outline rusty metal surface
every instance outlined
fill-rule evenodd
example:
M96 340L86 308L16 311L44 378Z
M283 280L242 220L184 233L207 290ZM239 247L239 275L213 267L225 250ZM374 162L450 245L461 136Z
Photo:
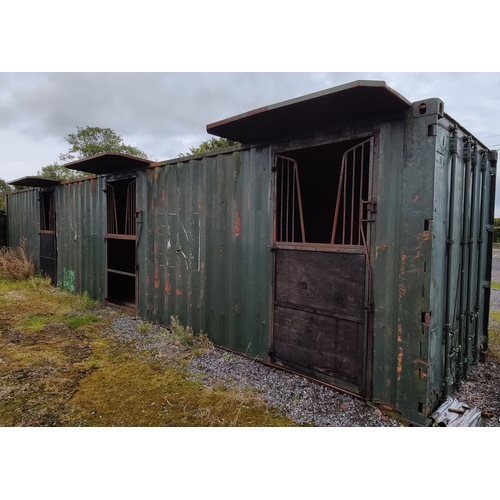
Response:
M139 315L154 321L169 322L172 315L177 315L183 324L192 326L196 332L203 330L215 343L245 354L266 359L270 343L270 322L272 275L271 155L268 147L235 151L230 153L180 161L176 164L156 167L144 171L143 183L139 185L138 208L141 212L142 220L138 250L139 268Z
M292 135L296 135L309 131L326 127L334 127L344 123L401 113L412 106L409 101L381 81L357 81L294 99L261 108L230 118L207 125L208 133L244 143L249 143L274 140Z
M273 318L274 251L308 250L312 253L344 253L353 260L366 256L366 282L373 281L365 296L363 323L367 326L365 372L355 376L366 381L366 396L391 408L406 420L426 426L430 416L487 348L492 234L497 156L483 148L465 129L442 113L441 100L431 99L410 104L379 81L370 86L354 84L262 109L221 123L222 130L245 131L244 140L264 140L278 133L280 140L263 146L238 148L159 163L144 170L145 162L106 168L105 157L93 160L98 172L122 172L130 167L136 179L136 213L129 207L125 233L134 233L131 217L135 216L135 234L114 234L107 225L109 213L105 191L107 182L121 178L116 174L54 186L56 220L58 284L76 292L87 290L93 299L105 299L106 268L121 276L136 277L136 299L139 316L168 325L172 314L198 332L205 331L215 343L248 355L267 359L273 322L287 321L281 308ZM334 206L326 236L315 243L298 241L309 232L306 205L289 213L293 234L276 237L278 223L273 210L276 194L272 172L273 153L288 157L293 153L300 170L301 150L317 146L340 155L339 143L349 142L346 148L352 147L373 136L373 163L370 167L373 198L361 196L362 230L341 212L356 214L356 184L345 183L345 196L337 211L342 222L342 236L332 244ZM23 237L39 265L40 237L39 188L8 194L7 203L9 244L16 247ZM107 265L106 240L136 245L138 267L132 271L129 262L115 261L117 269ZM298 191L323 199L325 207L333 197L315 192L291 162L289 195L295 207ZM361 108L369 97L379 96L392 116L387 121L375 102ZM334 106L348 95L353 114ZM312 118L321 103L327 112L338 111L332 119L321 113ZM340 183L333 182L333 190L339 193ZM327 128L336 123L341 129ZM121 247L111 244L117 253Z
M39 189L28 189L21 191L11 193L6 196L7 228L7 236L8 246L13 247L18 247L24 240L25 248L28 253L34 260L39 271L39 260L40 248L39 235L40 223L38 193Z
M58 265L58 283L74 291L81 292L87 291L93 299L103 300L105 296L105 242L106 222L105 183L104 177L63 184L56 191L56 226Z

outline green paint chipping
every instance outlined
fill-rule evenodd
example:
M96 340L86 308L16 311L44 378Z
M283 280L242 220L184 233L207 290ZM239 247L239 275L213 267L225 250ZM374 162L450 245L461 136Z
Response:
M72 293L76 292L75 291L75 272L71 270L63 269L63 288L67 290Z

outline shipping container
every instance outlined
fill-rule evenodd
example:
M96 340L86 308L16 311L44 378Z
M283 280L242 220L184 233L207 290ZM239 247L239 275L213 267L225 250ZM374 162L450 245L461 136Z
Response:
M385 412L415 425L427 425L431 414L487 351L491 264L497 151L490 151L444 111L444 104L438 97L411 102L380 81L358 81L209 124L207 132L236 141L242 145L198 155L155 163L112 152L66 165L94 175L90 179L45 183L31 177L12 182L32 188L7 195L8 244L15 247L24 238L38 265L58 286L83 293L151 321L168 324L173 314L197 332L204 332L218 345L308 377L381 405Z

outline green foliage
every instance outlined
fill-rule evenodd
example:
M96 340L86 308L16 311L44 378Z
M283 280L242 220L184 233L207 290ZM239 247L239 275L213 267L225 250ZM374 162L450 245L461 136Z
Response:
M193 330L189 327L184 327L180 322L177 316L171 316L171 321L169 327L170 331L173 333L177 340L177 343L184 347L189 347L193 345Z
M59 160L63 162L69 162L91 157L98 154L108 152L123 153L147 159L147 155L142 151L135 147L124 144L121 136L116 134L111 128L90 127L88 126L84 128L77 127L77 133L70 133L65 139L71 146L68 152L60 155Z
M67 163L91 157L99 154L112 152L126 154L142 158L147 159L147 154L135 147L124 144L121 136L115 133L114 129L87 126L86 128L77 127L77 132L70 134L64 138L69 143L70 147L68 151L59 155L59 161L62 163ZM37 175L48 178L67 180L85 177L90 174L69 169L57 162L41 169Z
M179 157L199 154L208 152L237 145L241 143L224 138L211 138L210 140L202 142L198 147L191 147L188 154L179 153Z
M495 218L494 221L494 233L493 242L496 243L500 243L500 218Z
M54 164L48 165L39 170L37 175L46 178L52 179L69 180L86 177L90 174L84 172L80 172L75 170L71 170L64 166L56 163Z
M91 323L101 321L96 315L92 314L86 314L84 315L71 315L67 317L63 320L66 325L72 328L76 328L87 325Z
M4 181L5 180L0 179L0 211L6 210L5 209L5 196L14 190Z

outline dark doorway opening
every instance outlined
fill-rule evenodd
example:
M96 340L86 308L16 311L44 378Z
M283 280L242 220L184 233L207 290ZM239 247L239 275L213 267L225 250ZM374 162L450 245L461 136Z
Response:
M40 213L40 270L43 275L50 277L52 283L55 287L57 284L57 267L56 232L56 215L54 190L49 190L45 191L40 191L39 195Z
M107 233L106 237L107 245L107 291L106 295L108 303L119 307L133 314L137 313L137 269L136 248L137 244L136 233L136 178L128 178L108 182L106 190L107 202Z

